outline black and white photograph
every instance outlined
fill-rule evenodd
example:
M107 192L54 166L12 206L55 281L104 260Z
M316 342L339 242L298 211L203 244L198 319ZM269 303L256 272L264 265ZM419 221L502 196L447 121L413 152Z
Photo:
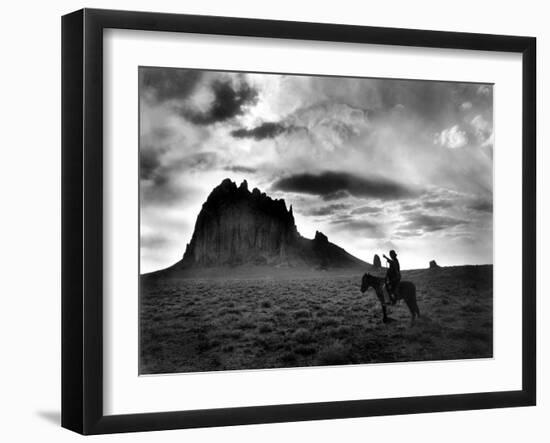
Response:
M2 416L0 441L73 443L91 435L94 443L123 442L272 443L362 441L442 443L550 441L550 384L543 378L550 369L550 323L545 319L550 283L544 272L550 265L550 155L543 153L550 103L550 28L544 2L529 0L514 4L468 0L448 5L433 0L373 2L222 1L185 2L32 0L4 3L2 34L3 183L2 206Z
M493 88L491 84L394 79L213 71L160 67L139 67L140 313L140 374L149 374L489 358L493 357Z

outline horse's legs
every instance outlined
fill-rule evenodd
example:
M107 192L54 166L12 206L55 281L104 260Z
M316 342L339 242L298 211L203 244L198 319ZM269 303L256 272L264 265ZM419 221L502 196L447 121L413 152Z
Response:
M416 316L416 309L414 305L414 300L409 300L411 299L407 298L405 300L410 312L411 316L411 324L413 324Z
M382 290L380 288L376 288L376 293L378 297L382 308L383 318L383 322L385 323L388 321L386 304Z
M420 311L417 303L416 290L416 289L413 285L412 293L410 299L410 306L411 314L413 317L412 321L413 323L415 319L420 316Z
M383 318L383 322L386 323L387 323L388 319L387 315L387 311L386 304L384 303L382 303Z

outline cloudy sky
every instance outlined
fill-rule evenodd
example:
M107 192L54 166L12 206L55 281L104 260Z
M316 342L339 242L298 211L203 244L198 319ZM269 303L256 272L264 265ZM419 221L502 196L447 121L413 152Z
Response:
M140 119L141 271L146 272L167 267L180 259L191 237L196 217L211 190L226 177L239 183L245 178L249 185L292 204L299 232L310 239L319 229L332 241L363 260L371 262L373 256L396 248L403 268L426 267L432 258L442 265L492 263L493 129L493 85L428 81L236 73L143 67L139 69Z

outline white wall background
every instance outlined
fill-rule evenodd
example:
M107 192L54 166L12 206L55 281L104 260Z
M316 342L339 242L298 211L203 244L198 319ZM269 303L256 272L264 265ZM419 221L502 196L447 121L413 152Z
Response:
M550 195L549 180L542 177L543 171L550 173L550 156L543 154L544 122L550 120L550 95L542 80L550 75L550 29L547 24L549 13L544 3L531 0L515 2L513 7L497 1L484 2L465 0L451 4L439 1L360 2L349 0L328 3L287 0L268 2L249 0L203 0L195 2L146 1L142 0L80 1L55 0L50 2L5 2L2 7L0 89L0 125L2 129L0 163L0 297L2 301L0 312L0 438L6 442L35 441L69 442L85 438L59 427L60 403L60 15L85 6L90 7L236 16L474 32L529 35L538 37L539 260L538 271L541 275L550 264L550 235L539 228L550 223L548 199L543 206L543 196ZM251 442L364 440L442 442L487 441L512 442L523 440L534 442L549 441L550 384L547 380L550 364L547 341L550 337L550 325L542 321L549 304L544 298L550 284L539 279L539 369L538 407L386 417L135 434L94 437L94 441L148 441Z

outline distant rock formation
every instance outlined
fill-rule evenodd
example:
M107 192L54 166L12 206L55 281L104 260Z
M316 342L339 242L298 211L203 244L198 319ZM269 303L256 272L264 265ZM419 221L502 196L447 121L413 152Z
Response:
M306 239L299 234L295 224L292 207L287 209L284 199L273 199L256 188L249 192L246 180L240 186L226 178L220 185L214 188L204 204L197 218L193 234L181 261L174 265L177 268L193 268L222 266L255 265L304 266L320 269L326 269L338 267L366 267L370 266L329 241L323 233L317 231L313 240Z
M379 269L382 267L381 260L378 254L375 254L373 260L373 264L372 264L375 269Z
M441 267L436 263L436 261L435 260L431 260L429 263L429 268L432 269Z

